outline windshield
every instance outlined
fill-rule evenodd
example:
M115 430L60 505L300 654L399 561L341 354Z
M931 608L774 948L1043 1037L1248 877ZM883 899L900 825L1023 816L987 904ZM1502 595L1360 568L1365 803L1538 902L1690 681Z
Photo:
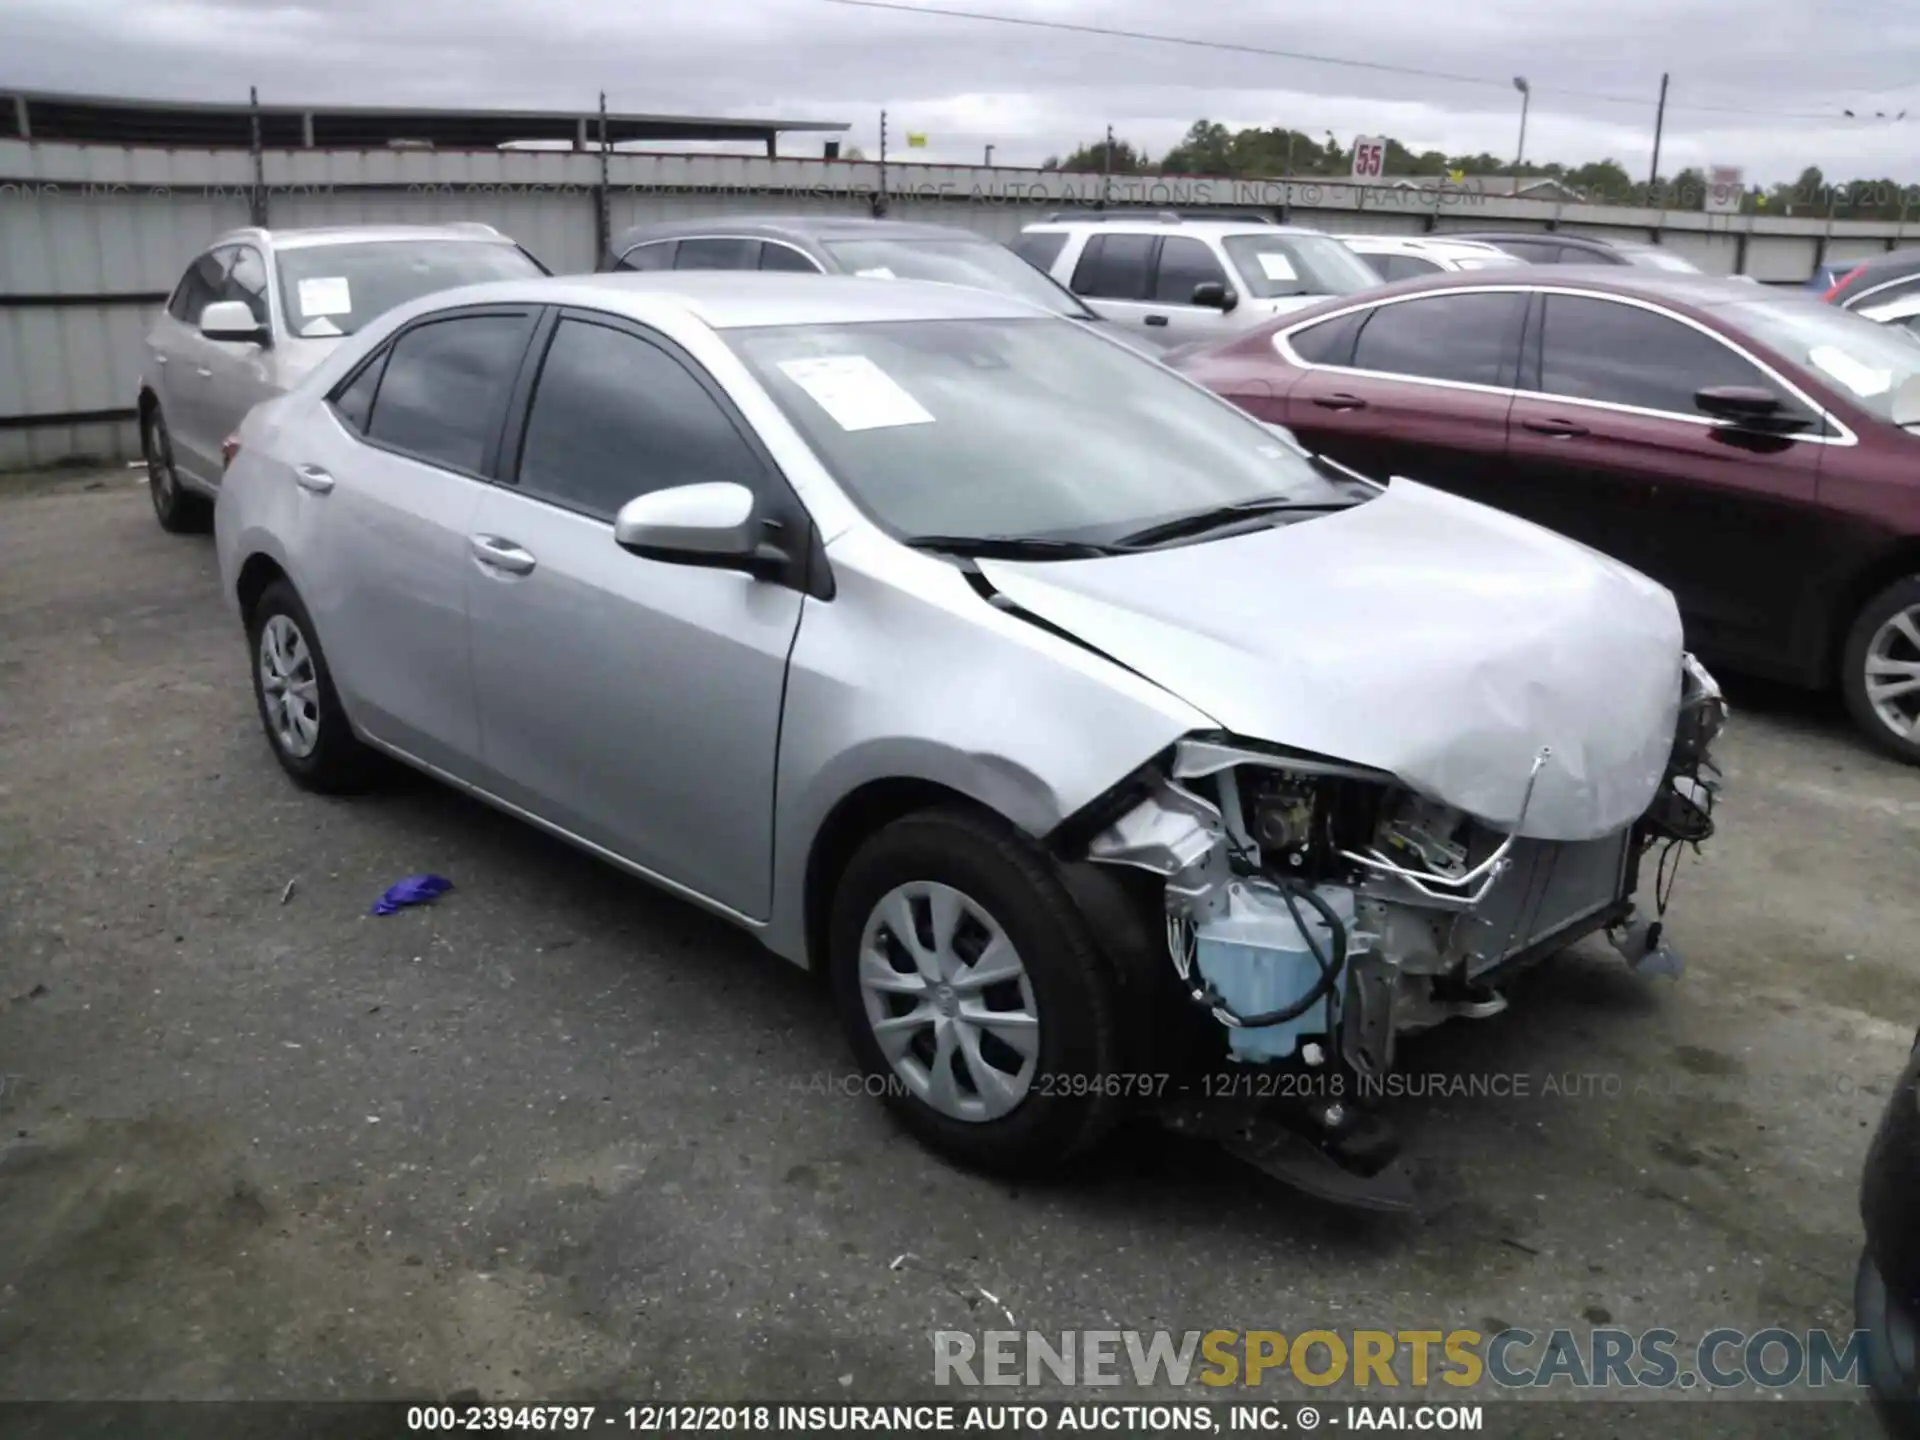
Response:
M1814 299L1798 295L1776 299L1741 301L1725 307L1722 313L1742 331L1825 380L1879 419L1894 420L1895 400L1902 388L1920 376L1920 346L1906 335Z
M375 317L396 306L437 291L486 281L532 277L545 273L531 257L515 246L494 241L443 240L371 241L291 247L277 252L281 307L288 333L305 338L329 338L352 334Z
M728 340L847 491L877 522L904 540L937 535L1105 542L1175 516L1249 501L1288 500L1307 505L1344 505L1359 497L1359 487L1336 486L1256 421L1160 366L1077 326L1036 318L1013 320L950 320L765 328L729 332Z
M904 278L950 283L1010 295L1062 315L1090 319L1094 313L1067 290L1007 248L986 240L933 240L865 239L823 241L823 245L842 272L884 278Z
M1223 243L1251 294L1262 299L1300 295L1345 295L1378 287L1382 282L1380 274L1361 257L1333 237L1282 232L1271 234L1249 233L1225 237Z

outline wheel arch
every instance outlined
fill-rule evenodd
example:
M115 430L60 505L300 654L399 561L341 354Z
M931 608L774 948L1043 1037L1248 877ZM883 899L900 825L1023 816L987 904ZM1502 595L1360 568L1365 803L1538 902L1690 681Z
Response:
M1013 828L1011 820L993 807L945 783L917 776L897 775L868 780L853 789L834 805L815 832L809 847L802 887L802 963L819 977L827 973L828 933L835 890L849 862L862 844L890 824L909 815L937 808L963 809Z
M136 409L138 426L143 452L153 417L160 409L159 397L150 383L143 381L137 398Z
M263 551L255 551L243 562L234 584L235 599L243 622L250 621L254 609L267 588L276 580L285 579L291 585L291 579L282 565L271 555Z
M1854 625L1864 607L1886 588L1909 576L1920 576L1920 536L1908 536L1900 540L1850 577L1836 599L1829 615L1821 661L1823 684L1844 683L1843 667L1847 642Z

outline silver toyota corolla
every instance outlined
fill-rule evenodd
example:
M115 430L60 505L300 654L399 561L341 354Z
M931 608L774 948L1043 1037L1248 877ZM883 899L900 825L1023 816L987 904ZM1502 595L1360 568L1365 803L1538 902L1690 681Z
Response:
M949 286L771 274L653 274L500 283L441 294L381 316L243 425L216 516L222 584L245 625L261 716L278 761L299 784L328 791L362 784L377 753L401 759L735 922L792 962L826 971L857 1057L915 1132L961 1158L1005 1167L1051 1164L1081 1151L1139 1101L1169 1104L1190 1064L1380 1079L1407 1031L1498 1011L1505 974L1605 928L1638 968L1672 964L1653 915L1636 915L1632 897L1648 851L1705 839L1714 789L1707 749L1725 717L1714 683L1687 655L1669 592L1631 570L1535 526L1404 480L1382 490L1317 460L1180 377L1083 327L997 295ZM1360 1107L1327 1104L1299 1121L1341 1163L1372 1164L1340 1149Z

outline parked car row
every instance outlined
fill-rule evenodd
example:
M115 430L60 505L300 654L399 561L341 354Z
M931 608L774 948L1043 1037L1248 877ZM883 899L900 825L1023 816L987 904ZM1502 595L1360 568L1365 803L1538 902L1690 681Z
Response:
M172 531L216 523L222 590L244 626L259 717L276 760L302 787L350 791L397 758L729 919L793 962L826 971L851 1048L903 1123L935 1148L988 1168L1044 1169L1084 1152L1145 1100L1119 1079L1203 1064L1387 1072L1401 1035L1499 1012L1508 975L1602 930L1638 971L1678 965L1636 898L1647 857L1710 837L1724 702L1682 639L1737 668L1843 689L1858 721L1891 753L1920 760L1920 344L1862 318L1901 304L1906 272L1852 273L1825 298L1768 295L1620 245L1603 269L1572 265L1581 244L1533 237L1334 237L1257 222L1102 216L1034 225L1011 250L946 228L839 220L686 222L620 236L595 277L559 278L487 226L234 232L192 262L150 335L139 405L156 515ZM1916 1071L1898 1085L1867 1166L1856 1302L1870 1380L1898 1426L1916 1404ZM1276 1123L1293 1134L1287 1179L1350 1204L1403 1202L1391 1135L1362 1105L1300 1102L1234 1120L1241 1143Z

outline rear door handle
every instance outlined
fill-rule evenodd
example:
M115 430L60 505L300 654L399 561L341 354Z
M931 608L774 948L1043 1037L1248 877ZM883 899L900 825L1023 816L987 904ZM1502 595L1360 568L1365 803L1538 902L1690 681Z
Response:
M1314 398L1313 403L1320 408L1336 411L1359 410L1367 407L1367 401L1361 397L1347 392L1339 392Z
M169 357L165 352L155 351L154 356L155 362L163 367L168 363Z
M1149 326L1162 327L1167 326L1170 320L1164 315L1151 315L1144 316L1144 323Z
M1535 433L1562 439L1584 436L1589 433L1588 428L1575 422L1554 418L1522 421L1523 427Z
M196 373L199 377L210 379L213 373L210 367L200 366L196 368Z
M332 491L336 482L329 472L318 466L310 464L302 464L295 467L295 482L310 492L323 495Z
M514 575L525 575L535 569L537 562L533 555L510 540L487 534L476 534L470 538L471 551L475 560L486 567Z

